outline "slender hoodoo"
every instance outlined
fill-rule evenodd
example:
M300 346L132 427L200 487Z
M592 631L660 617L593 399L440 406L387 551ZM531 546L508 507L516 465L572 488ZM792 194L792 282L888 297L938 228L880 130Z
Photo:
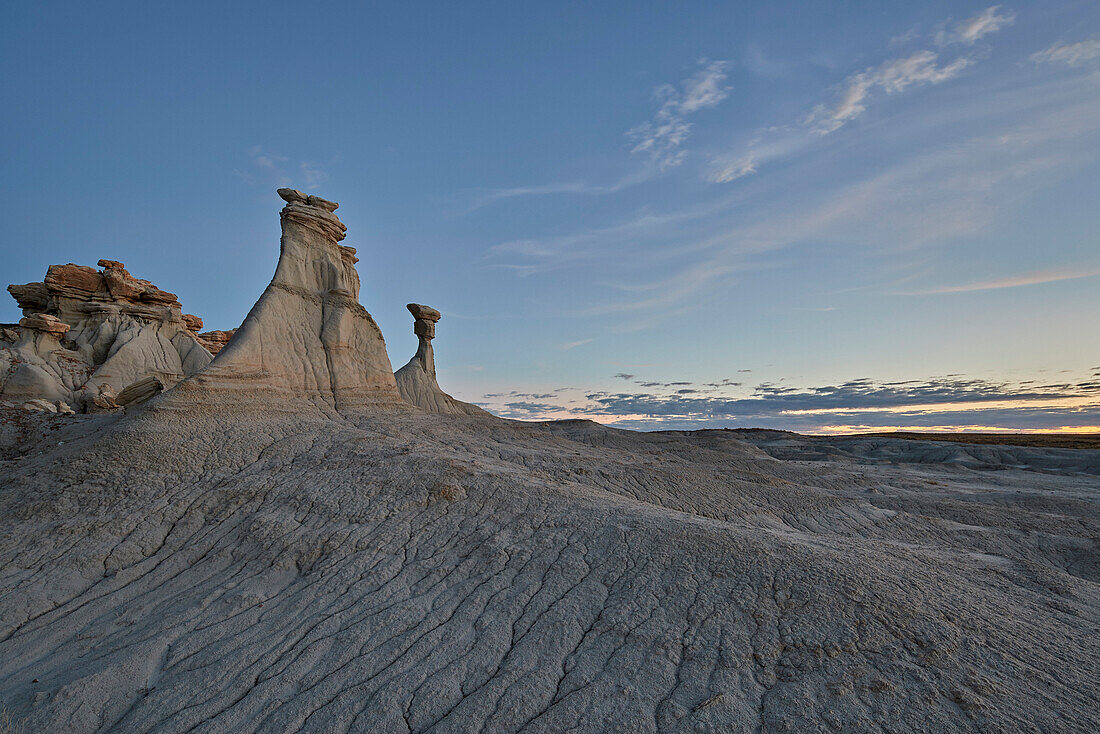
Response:
M484 410L473 405L457 400L441 390L437 381L432 340L435 335L435 325L441 318L440 311L420 304L411 303L406 306L415 319L414 332L419 340L418 350L412 359L394 375L403 398L410 403L432 413L479 415L489 415Z

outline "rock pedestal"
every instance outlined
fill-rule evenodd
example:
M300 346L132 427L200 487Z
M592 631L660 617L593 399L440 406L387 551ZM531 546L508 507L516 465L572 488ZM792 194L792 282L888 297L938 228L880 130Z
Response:
M420 362L422 369L435 379L436 374L435 367L434 354L431 343L435 336L436 323L442 318L440 312L427 306L413 303L407 304L407 308L414 317L414 334L418 337L419 343L418 350L414 358Z

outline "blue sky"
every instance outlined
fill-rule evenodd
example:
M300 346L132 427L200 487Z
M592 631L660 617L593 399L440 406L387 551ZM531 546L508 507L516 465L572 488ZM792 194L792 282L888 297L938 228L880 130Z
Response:
M277 258L279 186L288 185L341 202L349 243L360 250L361 300L382 327L395 368L416 349L405 302L427 303L444 311L436 342L441 384L453 394L517 419L580 416L634 428L762 425L808 431L847 431L881 427L1094 428L1100 425L1100 9L1096 2L970 3L588 3L195 3L24 3L7 9L0 34L3 186L5 282L39 281L50 263L115 259L179 297L212 328L236 327L268 281ZM0 307L0 321L19 318L12 300Z

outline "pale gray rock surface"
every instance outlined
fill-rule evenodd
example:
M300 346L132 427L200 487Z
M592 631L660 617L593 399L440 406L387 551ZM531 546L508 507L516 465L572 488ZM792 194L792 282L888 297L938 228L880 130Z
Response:
M230 406L245 410L266 410L279 405L281 410L297 410L308 404L329 417L382 407L404 411L409 408L399 395L381 331L371 316L358 302L360 283L356 268L356 249L340 245L347 230L333 212L339 205L292 189L279 189L278 194L287 202L281 213L282 232L279 262L272 280L235 334L208 367L179 386L175 399Z
M17 411L0 423L0 703L32 732L990 732L1092 732L1100 729L1096 660L1100 658L1100 488L1095 475L1008 467L994 472L961 464L778 459L729 432L640 434L580 421L528 424L475 415L426 413L401 400L372 322L350 303L358 282L330 210L293 191L284 210L282 254L275 278L236 336L208 368L124 414L65 416Z
M19 325L7 325L0 329L0 401L13 402L38 399L49 401L71 399L92 373L90 366L76 353L62 345L61 339L70 328L54 317L44 314L21 318Z
M410 361L395 373L395 378L402 397L408 402L430 413L443 414L489 415L486 411L474 405L457 400L442 390L438 385L432 341L435 336L436 323L442 318L438 310L419 304L411 303L406 305L414 319L414 332L418 338L418 350Z

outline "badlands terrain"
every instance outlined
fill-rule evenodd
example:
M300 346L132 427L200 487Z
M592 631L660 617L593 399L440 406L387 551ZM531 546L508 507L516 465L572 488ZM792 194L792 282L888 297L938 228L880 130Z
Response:
M891 438L811 438L775 431L628 432L581 421L526 423L499 419L447 395L437 383L432 349L439 312L411 303L419 349L395 377L379 328L360 303L356 261L332 202L285 189L278 270L238 331L204 335L182 315L175 297L129 276L119 262L86 269L79 293L68 276L15 288L26 318L4 329L5 408L0 426L0 703L23 732L1094 732L1100 730L1100 450L934 442Z

